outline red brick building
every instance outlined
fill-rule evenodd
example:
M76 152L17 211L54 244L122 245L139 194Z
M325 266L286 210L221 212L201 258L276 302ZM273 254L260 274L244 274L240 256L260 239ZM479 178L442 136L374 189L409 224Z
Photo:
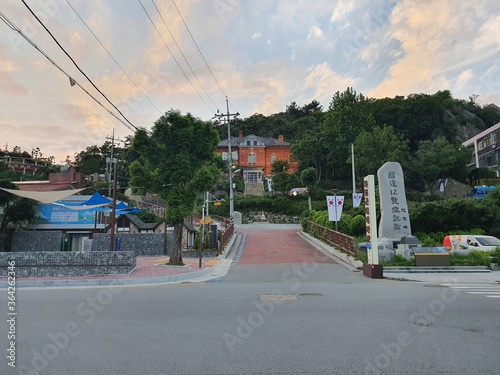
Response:
M279 135L277 139L257 136L252 134L244 137L240 130L239 137L231 137L231 149L233 165L238 166L245 182L252 183L262 182L263 178L271 176L272 162L279 160L283 160L288 162L289 166L289 173L297 172L298 168L298 162L293 160L291 153L291 146L289 142L285 142L283 135ZM228 151L228 140L226 139L220 142L216 151L221 155L223 160L227 161L229 156Z

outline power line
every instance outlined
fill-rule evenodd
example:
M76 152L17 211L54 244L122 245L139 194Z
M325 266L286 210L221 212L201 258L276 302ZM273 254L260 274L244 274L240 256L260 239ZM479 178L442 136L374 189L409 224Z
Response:
M13 30L17 32L31 45L37 50L49 61L58 69L65 75L69 78L71 86L76 85L79 87L98 104L109 113L124 125L128 128L133 131L128 124L124 122L121 118L117 117L114 113L107 108L98 100L83 87L75 80L54 61L26 35L11 21L0 11L0 18Z
M184 59L184 60L190 69L192 73L201 87L216 109L218 109L217 106L212 99L203 85L198 78L196 74L187 59L172 33L166 22L163 17L154 0L152 0L152 2L159 15L168 31L171 37Z
M138 128L128 120L128 119L107 97L93 82L83 71L69 54L62 46L50 31L36 15L25 1L21 0L23 3L34 17L41 25L52 38L55 42L66 55L73 63L75 66L85 77L91 84L105 99L110 105L112 105L125 120L131 126L138 131Z
M151 100L140 88L133 80L125 71L115 58L112 55L109 51L103 44L83 19L77 11L71 4L68 0L66 0L66 1L71 8L76 14L87 28L94 37L108 54L111 58L122 71L125 75L135 86L141 93L158 111L162 116L162 112Z
M172 0L172 2L178 13L182 21L192 40L195 45L197 50L205 64L214 79L219 87L224 96L227 98L227 96L221 86L219 82L215 76L212 70L208 64L201 51L192 34L177 6L174 0Z
M161 35L161 34L158 29L155 25L152 19L145 8L141 1L142 0L138 0L140 4L154 28L158 34L163 43L171 55L177 65L180 69L183 74L198 95L208 108L212 110L212 109L198 91L183 69L182 68L178 61L175 57L165 41Z

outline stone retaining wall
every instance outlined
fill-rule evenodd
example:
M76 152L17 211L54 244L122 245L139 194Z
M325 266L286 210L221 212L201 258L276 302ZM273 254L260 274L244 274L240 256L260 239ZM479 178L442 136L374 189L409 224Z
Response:
M11 261L15 261L15 273L16 277L66 276L108 275L127 274L135 268L136 264L136 257L134 253L129 251L115 252L60 252L4 252L0 253L0 277L6 277L8 273L8 266Z
M49 252L54 251L59 252L61 249L62 231L17 231L13 233L12 248L12 252Z
M115 251L133 251L138 256L160 256L164 255L164 234L160 233L142 233L138 234L115 234ZM95 233L92 242L91 251L109 251L110 247L110 234L102 233ZM170 251L173 241L173 234L167 234L167 255L170 255Z

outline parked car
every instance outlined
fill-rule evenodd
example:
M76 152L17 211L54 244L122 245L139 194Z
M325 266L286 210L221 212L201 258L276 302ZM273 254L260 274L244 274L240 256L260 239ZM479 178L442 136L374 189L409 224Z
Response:
M443 241L443 246L452 251L463 250L469 250L490 251L494 250L498 247L500 247L500 239L493 236L485 235L446 235Z
M483 185L474 187L467 197L481 199L485 197L489 193L496 190L496 186L489 186Z

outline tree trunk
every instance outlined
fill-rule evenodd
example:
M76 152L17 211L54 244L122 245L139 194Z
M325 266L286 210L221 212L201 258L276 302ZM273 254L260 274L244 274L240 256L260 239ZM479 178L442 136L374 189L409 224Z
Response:
M312 206L311 197L309 193L308 198L308 203L309 211L310 211L312 210Z
M174 223L174 230L172 247L170 257L168 264L173 265L184 265L182 258L182 239L183 221Z

